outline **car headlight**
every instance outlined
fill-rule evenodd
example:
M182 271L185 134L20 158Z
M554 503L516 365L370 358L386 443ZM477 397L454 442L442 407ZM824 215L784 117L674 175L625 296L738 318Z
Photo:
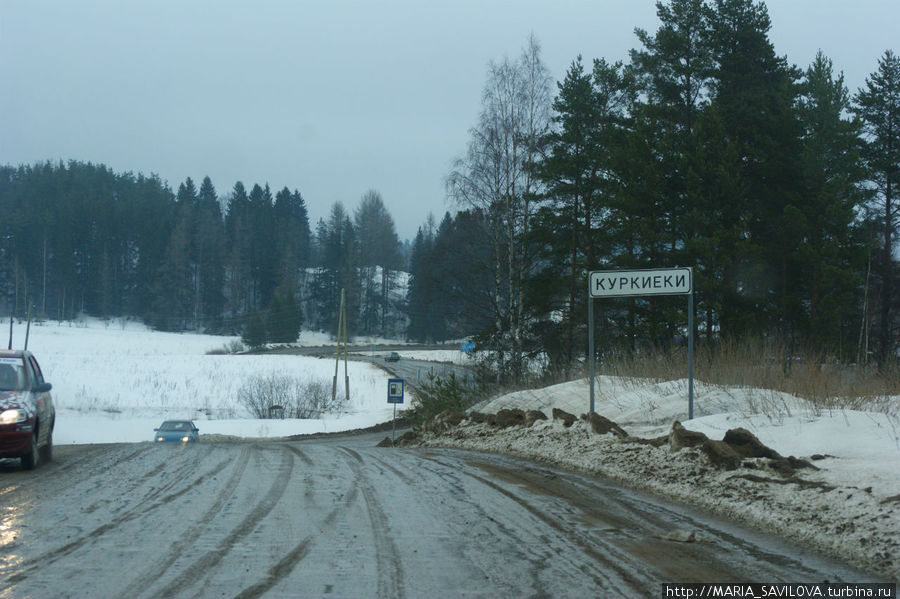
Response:
M165 439L161 436L158 436L156 439L157 442L163 442L164 440Z
M186 442L185 443L190 441L190 436L183 436L181 439L182 442Z
M25 411L20 409L9 409L0 413L0 424L12 424L22 422L24 422L27 418Z

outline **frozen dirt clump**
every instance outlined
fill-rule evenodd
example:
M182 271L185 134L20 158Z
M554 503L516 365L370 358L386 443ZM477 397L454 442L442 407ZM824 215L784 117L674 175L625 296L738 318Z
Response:
M582 415L582 420L587 421L590 426L593 433L601 435L611 433L623 438L628 437L628 433L616 423L594 412Z
M576 416L561 409L557 408L552 408L552 417L554 421L558 420L561 421L566 428L571 427L577 420Z

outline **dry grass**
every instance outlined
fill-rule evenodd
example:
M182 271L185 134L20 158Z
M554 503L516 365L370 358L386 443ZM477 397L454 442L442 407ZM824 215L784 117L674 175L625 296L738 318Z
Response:
M816 409L857 409L897 414L900 410L900 366L893 364L879 370L850 364L841 364L812 353L800 351L789 352L783 345L756 340L740 342L725 342L710 346L699 346L695 352L694 379L725 387L759 388L784 392L809 401ZM688 363L686 348L674 348L667 351L651 350L604 360L598 364L598 374L663 381L687 377Z

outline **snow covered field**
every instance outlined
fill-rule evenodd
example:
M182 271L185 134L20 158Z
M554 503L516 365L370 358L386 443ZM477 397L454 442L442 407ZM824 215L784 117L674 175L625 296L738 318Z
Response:
M394 409L386 402L388 373L371 365L351 360L347 365L350 382L350 401L341 403L339 412L316 419L261 420L252 417L239 398L241 387L254 376L284 375L302 382L322 382L330 394L335 366L334 360L282 355L211 355L206 352L222 350L237 338L204 335L154 332L137 323L88 320L80 323L44 323L31 326L28 347L36 356L49 382L58 414L54 436L55 444L150 441L154 429L165 419L195 419L202 435L215 434L249 437L270 437L357 429L389 421ZM17 323L14 333L13 348L22 348L27 328ZM328 340L324 335L308 334L303 338L307 345L320 345ZM338 397L344 397L344 363L339 364ZM8 320L0 328L8 335Z
M594 435L583 422L566 429L556 420L497 432L482 425L469 426L427 443L515 454L617 478L629 484L692 503L778 533L896 579L900 573L900 397L887 402L888 412L824 411L792 396L767 390L711 386L696 382L695 419L687 421L687 381L655 382L598 377L596 411L619 424L632 436L650 438L667 434L675 420L716 440L729 429L743 426L781 455L809 459L819 468L799 475L812 486L754 481L774 476L763 470L722 471L709 468L695 449L672 452L669 448L620 443L613 435ZM79 322L32 325L29 346L41 364L58 409L55 444L149 441L154 428L165 418L195 418L203 435L218 434L245 437L271 437L355 429L390 421L393 408L386 403L387 373L365 362L349 362L351 398L339 411L320 420L259 420L251 417L237 397L241 385L253 375L284 374L304 380L322 380L330 387L335 365L333 360L294 356L208 355L234 342L234 338L152 332L134 323ZM477 407L484 413L506 408L539 409L549 416L555 407L579 416L589 410L588 384L585 380L500 396ZM431 355L416 351L402 356L458 362L467 360L461 352L445 351ZM300 341L308 346L327 343L325 336L306 334ZM22 347L26 328L17 324L13 347Z

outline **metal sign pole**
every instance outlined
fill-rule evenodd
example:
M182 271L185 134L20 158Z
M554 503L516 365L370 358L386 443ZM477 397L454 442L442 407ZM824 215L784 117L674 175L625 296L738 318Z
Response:
M403 403L404 389L404 379L388 379L388 394L387 401L393 405L392 435L391 437L392 445L395 439L396 425L396 409L398 403Z
M595 382L594 378L595 366L594 331L593 298L588 296L588 316L589 338L589 376L590 398L590 413L595 413Z
M689 327L688 346L689 374L689 420L693 419L694 382L693 378L694 372L694 295L692 290L688 297L688 329Z

